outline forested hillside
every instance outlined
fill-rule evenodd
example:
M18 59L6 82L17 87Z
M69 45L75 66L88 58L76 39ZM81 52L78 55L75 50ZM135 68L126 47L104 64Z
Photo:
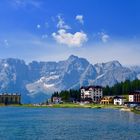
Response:
M137 79L133 81L126 80L125 82L118 83L111 87L107 86L103 89L104 95L126 95L130 93L128 92L132 92L136 90L140 90L140 80Z

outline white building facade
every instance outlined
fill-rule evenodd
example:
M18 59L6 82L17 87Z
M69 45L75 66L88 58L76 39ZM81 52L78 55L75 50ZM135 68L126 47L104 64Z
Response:
M114 98L114 105L124 105L124 103L126 100L126 98L125 97L121 97L117 96L115 97Z
M134 95L129 95L129 102L134 102Z
M53 103L58 104L58 103L62 103L62 101L61 97L53 97Z
M84 100L88 100L88 99L92 101L93 102L100 102L100 101L103 96L103 88L100 86L88 86L86 87L81 87L81 99Z

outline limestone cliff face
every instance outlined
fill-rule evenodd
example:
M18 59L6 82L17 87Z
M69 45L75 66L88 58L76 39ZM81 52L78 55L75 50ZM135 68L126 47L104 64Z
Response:
M93 65L89 63L86 59L77 57L78 56L71 55L68 59L64 61L54 62L40 62L34 61L28 64L27 64L22 60L10 58L8 59L1 59L0 62L0 92L20 92L22 95L23 102L38 102L46 100L47 97L54 91L58 91L66 89L77 89L82 86L91 85L100 85L104 86L108 85L111 86L118 82L124 81L128 79L133 80L137 78L138 74L139 73L136 73L134 69L127 68L122 66L118 61L113 61L105 63L97 64Z

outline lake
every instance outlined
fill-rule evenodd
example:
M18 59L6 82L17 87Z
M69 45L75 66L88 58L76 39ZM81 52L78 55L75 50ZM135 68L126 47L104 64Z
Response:
M136 140L140 139L140 115L135 114L131 112L124 112L119 110L111 109L95 109L63 108L35 108L13 107L0 107L0 140L105 140L132 140Z

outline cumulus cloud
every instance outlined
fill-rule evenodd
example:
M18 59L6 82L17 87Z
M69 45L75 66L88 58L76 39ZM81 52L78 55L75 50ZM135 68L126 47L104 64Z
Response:
M109 42L108 41L110 38L111 37L107 34L103 32L99 33L98 33L100 38L103 43Z
M83 45L83 43L87 41L88 40L87 36L84 32L80 31L82 32L77 32L73 34L72 33L68 33L65 29L60 29L60 31L59 29L57 33L53 32L55 33L52 33L53 38L58 42L58 43L70 46L71 47L72 46L79 47Z
M74 18L82 24L84 24L83 15L78 15Z
M57 28L62 29L71 29L71 27L65 23L64 19L59 15L57 17L58 19Z

